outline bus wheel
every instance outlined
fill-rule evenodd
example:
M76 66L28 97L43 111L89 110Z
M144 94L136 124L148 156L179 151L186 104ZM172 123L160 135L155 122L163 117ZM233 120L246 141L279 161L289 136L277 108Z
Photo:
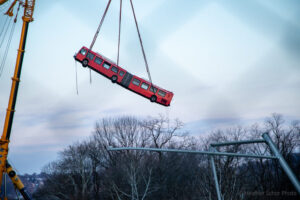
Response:
M155 95L152 95L150 99L151 102L156 102L157 98Z
M86 59L85 58L82 62L83 67L87 67L88 63L88 60Z
M111 77L111 81L114 83L118 82L117 81L117 77L118 76L114 75Z

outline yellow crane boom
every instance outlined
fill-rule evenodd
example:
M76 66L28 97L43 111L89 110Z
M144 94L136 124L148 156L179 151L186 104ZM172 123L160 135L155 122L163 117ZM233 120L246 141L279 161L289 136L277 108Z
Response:
M31 198L27 193L23 184L7 161L8 148L11 131L15 109L20 79L23 60L25 51L25 47L28 29L29 23L33 21L33 14L34 10L35 0L25 0L25 2L20 0L15 0L12 4L7 12L7 14L11 17L13 8L17 1L24 7L24 14L22 18L23 22L20 41L18 51L15 68L14 75L12 78L12 83L9 101L5 119L3 131L0 141L0 189L2 182L3 174L6 173L8 174L14 184L20 192L25 200L30 200ZM0 0L0 5L5 3L8 0Z
M8 1L9 0L0 0L0 5L1 5Z

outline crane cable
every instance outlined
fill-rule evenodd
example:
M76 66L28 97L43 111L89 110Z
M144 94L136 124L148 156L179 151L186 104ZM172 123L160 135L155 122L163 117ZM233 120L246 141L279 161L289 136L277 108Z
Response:
M2 76L3 70L5 66L5 64L9 50L10 45L12 40L12 37L14 32L15 26L15 22L12 26L9 37L4 53L4 56L1 63L0 68L0 77Z
M10 18L10 19L6 27L5 28L6 22L5 25L3 27L2 31L0 35L1 37L3 32L4 34L2 40L0 42L0 49L5 39L5 37L9 28L10 24L11 26L12 18Z
M6 16L5 22L4 22L2 30L1 28L2 31L0 33L0 39L4 31L6 24L8 20L9 16ZM1 47L1 46L0 45L0 47Z
M0 66L0 78L2 75L3 71L7 57L9 49L12 39L14 33L15 27L17 20L18 14L21 4L20 2L19 4L16 15L14 21L14 22L11 29L8 41L6 47L4 54L4 56Z
M8 1L0 6L0 10L1 14L2 12L6 12L9 7L11 4L11 0L8 0Z
M135 13L134 8L132 1L133 0L130 0L132 10L136 26L137 31L139 38L140 43L143 55L146 67L147 72L148 74L149 80L151 84L151 89L152 87L152 81L149 68L145 53L144 48L142 41L141 36L138 25ZM153 91L154 92L155 92L154 88Z
M20 173L17 168L13 167L15 166L13 162L9 159L7 159L8 163L10 163L10 164L14 169L17 174L21 174ZM16 186L14 188L16 195L17 199L20 200L21 200L19 196L19 192L16 190L18 190Z
M2 34L4 31L5 30L6 30L4 36L3 41L4 39L6 34L6 33L10 23L12 20L12 18L6 14L7 10L8 6L9 8L9 3L11 2L7 2L5 5L5 6L0 7L1 13L1 15L3 11L5 13L3 13L6 17L2 30L0 34L0 39L2 35ZM10 18L9 22L8 27L5 27L7 22L9 18ZM4 42L2 41L1 43L0 41L0 49L2 45L1 44L2 43Z

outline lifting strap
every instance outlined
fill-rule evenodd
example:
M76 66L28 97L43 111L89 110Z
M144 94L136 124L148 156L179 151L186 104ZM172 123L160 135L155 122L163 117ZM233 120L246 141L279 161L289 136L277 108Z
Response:
M77 96L79 94L78 89L78 76L77 67L77 63L75 59L75 71L76 77L75 75L76 83L76 90Z
M92 42L89 49L92 50L93 47L95 43L99 33L104 20L107 12L109 8L111 1L112 0L109 0L107 4L106 8L102 17L99 25L95 34ZM92 83L91 70L91 69L89 70L90 74L89 72L90 76L90 83Z
M97 38L99 33L104 20L107 12L109 8L111 1L112 0L109 0L103 15L101 19L100 23L95 34L92 42L89 49L92 50L92 49Z
M132 1L133 0L130 0L130 2L134 18L137 31L141 48L143 56L145 63L146 69L151 86L152 88L152 79L150 73L149 67L146 56L142 40L138 25L134 8ZM99 25L95 34L92 42L89 49L92 50L101 28L106 15L110 5L111 1L112 0L109 0L107 4L106 8L102 17ZM119 27L118 44L118 48L117 61L117 65L119 65L119 61L120 43L121 28L122 10L122 0L120 0L120 6L119 23ZM153 91L154 93L154 88Z
M120 0L120 4L119 19L119 27L118 42L118 46L117 61L117 65L119 65L119 59L120 45L120 40L121 30L121 26L122 12L122 0Z
M147 72L148 74L149 80L151 84L151 88L152 86L152 81L150 73L148 64L145 53L141 37L137 21L133 5L132 0L130 0L132 10L136 26L137 31L139 38L140 43L143 55L146 67ZM154 92L154 89L153 90Z

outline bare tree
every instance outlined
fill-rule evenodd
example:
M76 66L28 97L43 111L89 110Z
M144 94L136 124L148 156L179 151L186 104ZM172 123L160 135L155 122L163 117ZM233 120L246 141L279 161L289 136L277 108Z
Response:
M220 189L224 199L240 199L241 191L244 185L245 174L245 170L241 170L241 164L245 163L245 159L241 158L231 157L225 157L215 156L214 158L218 174L219 184ZM235 127L229 128L223 130L219 129L219 130L212 131L210 135L204 139L202 145L206 151L210 149L209 144L214 143L220 143L229 141L233 141L244 140L247 134L247 130L239 126ZM217 197L215 192L215 188L212 175L210 163L210 158L206 156L206 160L204 164L208 169L209 167L209 172L202 175L204 180L206 180L206 184L202 184L203 190L210 191L211 195L206 198L208 199L212 197L213 199ZM236 146L231 146L217 147L216 149L217 151L237 153L243 153L246 151L244 147L240 145L234 145Z
M147 133L151 139L152 144L150 145L156 148L163 148L168 145L171 145L174 139L185 136L188 133L180 131L182 130L183 124L180 120L176 119L172 122L167 118L162 115L161 114L158 118L154 118L150 117L146 119L141 122L142 126L146 129Z
M296 149L300 147L300 141L299 143L300 135L300 126L299 121L293 121L289 124L286 123L282 115L274 113L271 117L267 118L262 126L256 125L252 126L249 135L251 139L261 137L263 132L269 132L270 135L276 146L287 162L298 176L300 178L299 164L295 164L295 157L295 153ZM252 175L252 180L256 180L252 184L254 190L259 191L266 193L269 191L289 191L293 190L293 187L279 164L277 160L267 160L259 159L248 163L248 168ZM256 144L249 147L250 152L257 154L272 154L269 148L264 144ZM285 197L281 198L284 199Z
M196 136L189 136L186 132L182 131L183 123L178 120L170 120L163 116L140 119L128 116L102 119L97 122L92 136L87 140L70 146L60 153L59 159L47 165L43 171L46 175L45 186L40 188L36 193L36 199L50 200L71 200L84 199L94 200L98 199L137 200L159 199L161 200L216 199L215 187L208 156L189 154L136 151L108 151L106 147L146 147L209 150L211 143L261 138L263 132L268 131L282 154L296 174L300 179L300 168L299 155L294 153L299 149L300 127L299 122L286 123L281 115L274 114L262 124L255 124L249 127L240 127L240 126L212 131L209 136L202 137ZM294 191L293 187L276 161L263 159L252 159L214 156L219 182L223 198L227 200L253 199L253 196L247 196L247 192L256 191L265 193L269 191ZM217 147L216 151L239 153L251 153L264 155L271 153L265 144L245 145ZM300 196L289 196L289 199L296 199ZM264 195L255 199L266 199ZM286 199L285 195L276 199Z
M47 165L43 170L47 176L46 183L44 184L48 186L44 188L44 194L41 199L44 198L60 199L85 200L90 199L93 195L93 187L89 187L92 185L93 171L93 162L90 156L90 143L84 142L69 146L69 147L60 153L60 159Z
M98 144L100 148L104 153L107 162L103 163L114 169L114 174L117 170L117 175L112 175L108 182L110 190L117 199L123 199L142 200L146 198L148 194L152 191L151 187L152 167L146 165L148 161L151 157L146 155L150 153L135 151L137 152L110 152L105 149L109 146L134 147L144 147L150 145L150 139L140 121L133 117L122 117L118 118L104 119L96 123L96 129L93 137ZM119 178L123 175L123 178Z

